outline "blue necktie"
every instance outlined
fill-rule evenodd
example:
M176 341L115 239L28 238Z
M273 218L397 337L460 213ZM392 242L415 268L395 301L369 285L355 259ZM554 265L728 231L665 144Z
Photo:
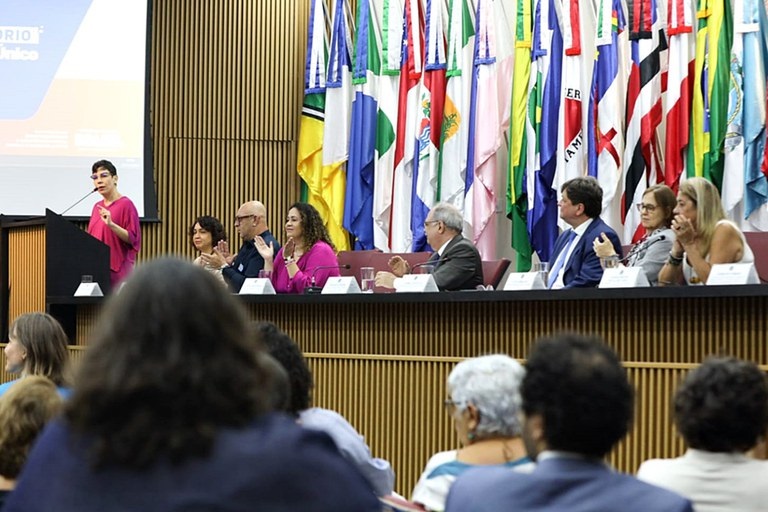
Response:
M548 282L548 288L551 289L566 261L566 257L570 247L576 236L576 231L570 230L567 236L566 242L557 259L554 266L550 271Z

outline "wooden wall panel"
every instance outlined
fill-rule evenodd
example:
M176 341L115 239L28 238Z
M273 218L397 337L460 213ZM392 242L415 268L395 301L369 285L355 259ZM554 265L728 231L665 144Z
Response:
M10 292L9 297L9 321L21 314L27 312L45 310L45 272L46 268L45 259L45 232L43 226L31 226L14 229L9 232L9 256L8 260Z

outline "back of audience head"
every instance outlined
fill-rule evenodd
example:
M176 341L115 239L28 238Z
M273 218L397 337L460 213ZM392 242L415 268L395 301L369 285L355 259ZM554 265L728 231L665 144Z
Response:
M311 372L299 347L290 337L279 329L276 325L269 322L256 322L254 326L257 338L263 343L269 355L277 361L287 373L290 387L290 399L285 411L297 418L300 412L309 408L311 404L311 394L313 386L313 380Z
M176 259L164 258L142 265L126 283L120 293L110 298L94 330L90 345L80 366L75 393L66 405L65 414L74 431L95 439L89 449L90 461L97 467L109 464L133 468L145 468L162 459L177 463L192 457L203 457L209 453L219 429L244 427L271 407L269 391L272 379L260 356L261 350L249 339L250 325L243 307L212 275L201 268Z
M689 447L710 452L746 452L757 444L759 438L765 434L768 427L768 383L765 375L754 363L731 358L716 357L708 359L700 366L689 373L675 394L674 403L674 412L676 425Z
M625 436L632 421L633 405L633 391L617 355L597 337L572 334L561 334L550 338L543 338L534 345L526 365L526 376L522 385L523 410L526 416L525 438L530 455L534 457L538 454L542 440L547 449L572 452L595 458L601 458L607 455L616 443ZM532 420L541 421L539 434L531 436Z
M498 354L478 357L465 360L457 364L448 376L448 391L450 395L450 402L455 408L454 415L460 414L470 407L477 411L477 425L468 432L470 442L491 438L506 437L518 437L522 434L520 385L526 370L517 361L505 355Z
M14 321L9 328L9 342L5 350L7 363L6 370L11 373L21 373L22 376L39 375L47 377L57 385L61 386L66 384L66 375L68 359L68 339L62 327L57 320L47 313L33 312L20 315Z
M0 475L9 480L15 480L20 472L27 458L28 453L45 424L59 413L62 406L62 400L54 383L46 377L40 376L30 376L15 384L0 399Z

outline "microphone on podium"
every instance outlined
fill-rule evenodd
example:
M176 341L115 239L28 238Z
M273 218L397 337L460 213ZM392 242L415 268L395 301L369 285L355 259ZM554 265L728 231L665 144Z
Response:
M92 194L98 190L98 189L99 188L95 187L93 189L84 196L77 201L62 212L61 211L60 215L64 215L73 208L79 204Z
M342 265L335 265L319 266L315 267L312 271L311 280L311 284L304 289L304 294L320 294L322 291L322 287L316 285L316 272L319 270L342 269L348 269L352 268L350 264L344 264Z
M413 265L411 268L411 274L417 268L428 266L432 266L436 267L440 264L444 263L451 260L451 257L444 257L434 260L428 260L428 261Z
M653 245L658 242L666 240L666 235L660 235L660 236L649 243L647 241L639 243L633 246L627 255L627 256L619 260L622 263L626 263L633 254L642 250L646 250Z

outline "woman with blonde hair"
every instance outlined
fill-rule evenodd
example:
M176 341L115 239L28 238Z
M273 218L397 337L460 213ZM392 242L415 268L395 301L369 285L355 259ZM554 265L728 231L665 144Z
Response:
M23 314L16 318L10 327L8 336L9 340L4 350L6 359L5 371L14 374L20 374L21 378L33 375L39 375L49 378L58 388L63 397L69 396L68 381L66 375L69 355L67 346L68 339L60 323L49 314L40 312L32 312ZM1 396L19 380L15 380L0 385L0 396Z
M723 263L750 263L754 261L754 255L743 234L733 222L726 220L719 193L714 185L703 178L689 178L680 184L672 225L676 238L668 258L659 275L659 285L679 284L684 283L694 285L706 284L712 265Z

